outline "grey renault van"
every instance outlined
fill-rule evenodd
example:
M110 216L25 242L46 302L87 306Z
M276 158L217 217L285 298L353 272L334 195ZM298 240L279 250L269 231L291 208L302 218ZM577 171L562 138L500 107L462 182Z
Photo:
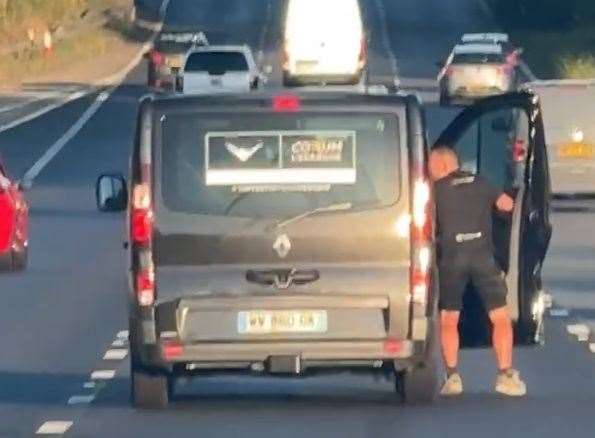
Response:
M407 402L429 402L436 396L440 361L437 327L435 248L432 191L426 171L428 150L422 107L414 96L303 92L289 95L255 93L247 95L146 97L141 103L128 183L121 175L107 174L100 176L97 189L98 208L105 211L128 210L127 246L130 256L129 320L132 401L138 407L161 407L172 397L176 377L232 372L254 375L306 376L323 371L364 370L383 374L395 382L396 393ZM458 149L466 167L487 177L516 196L520 203L515 214L495 228L504 243L500 249L503 268L508 274L519 342L530 344L540 342L540 269L549 238L546 158L538 101L528 92L489 99L464 110L439 141ZM509 187L511 132L527 132L526 178ZM486 327L464 326L462 336L474 345L487 345ZM471 299L466 304L465 315L479 315L481 307Z

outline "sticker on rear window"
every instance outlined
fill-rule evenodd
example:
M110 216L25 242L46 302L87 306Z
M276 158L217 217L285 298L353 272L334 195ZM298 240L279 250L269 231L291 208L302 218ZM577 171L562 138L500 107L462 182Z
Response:
M212 186L271 185L303 185L356 184L356 131L289 131L269 132L255 131L253 132L210 132L205 137L205 159L206 184Z

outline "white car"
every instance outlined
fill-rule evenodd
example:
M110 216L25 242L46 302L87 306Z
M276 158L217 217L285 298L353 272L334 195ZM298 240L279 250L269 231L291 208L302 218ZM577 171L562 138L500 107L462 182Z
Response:
M243 45L239 46L224 45L218 46L212 46L197 47L187 53L182 73L178 80L176 90L185 94L245 93L258 88L264 78L258 69L251 50L248 46Z
M315 83L338 84L355 84L360 81L367 59L367 44L360 7L359 0L289 0L284 27L284 46L282 67L285 85L311 84Z
M508 61L501 45L490 43L467 43L456 45L444 64L438 76L440 91L440 104L445 105L458 102L466 102L472 99L491 95L502 94L513 90L516 86L516 77L515 66Z

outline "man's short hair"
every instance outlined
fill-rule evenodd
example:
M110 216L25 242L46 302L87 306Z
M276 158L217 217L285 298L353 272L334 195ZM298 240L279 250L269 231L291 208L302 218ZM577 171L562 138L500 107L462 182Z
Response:
M439 146L431 150L431 154L434 154L443 159L449 160L454 163L458 166L459 164L459 159L457 154L455 150L450 147L446 146Z

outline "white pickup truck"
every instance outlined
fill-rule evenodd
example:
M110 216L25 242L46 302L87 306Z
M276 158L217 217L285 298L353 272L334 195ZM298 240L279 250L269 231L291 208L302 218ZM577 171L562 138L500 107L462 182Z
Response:
M234 46L222 45L220 46L204 46L190 50L187 54L182 73L178 80L177 91L187 94L241 93L250 91L258 88L264 78L258 69L251 50L248 46L242 45Z

